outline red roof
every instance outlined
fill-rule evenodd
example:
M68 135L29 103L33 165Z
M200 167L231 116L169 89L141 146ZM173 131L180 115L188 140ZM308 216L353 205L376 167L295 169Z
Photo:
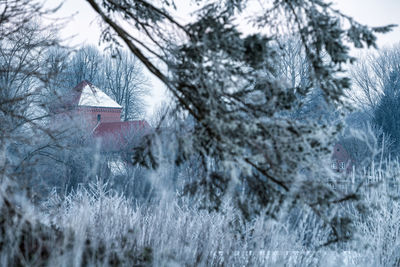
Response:
M101 140L103 150L113 151L120 150L135 141L135 139L143 134L147 133L150 129L149 124L144 120L140 120L136 121L126 121L116 122L100 123L93 131L93 137Z

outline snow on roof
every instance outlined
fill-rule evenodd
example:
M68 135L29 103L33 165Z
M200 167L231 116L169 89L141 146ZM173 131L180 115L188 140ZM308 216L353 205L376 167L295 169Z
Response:
M82 90L78 104L78 106L102 107L117 108L122 108L119 104L112 99L97 87L89 83L86 83Z

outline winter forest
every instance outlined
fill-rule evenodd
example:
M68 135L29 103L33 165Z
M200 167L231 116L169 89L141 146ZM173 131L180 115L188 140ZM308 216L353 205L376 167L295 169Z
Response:
M0 266L400 266L400 45L378 46L378 39L396 29L395 24L365 25L326 0L190 0L190 11L180 0L79 0L96 14L95 23L102 33L96 44L66 45L67 38L60 33L70 18L58 17L57 12L67 1L58 0L55 7L42 0L0 0ZM167 91L149 117L148 110L155 79Z

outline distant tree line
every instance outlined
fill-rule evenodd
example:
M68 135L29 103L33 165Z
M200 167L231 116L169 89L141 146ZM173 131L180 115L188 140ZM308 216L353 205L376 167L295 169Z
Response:
M391 47L387 47L364 54L350 70L353 84L353 90L348 93L354 104L354 111L348 114L346 120L347 126L339 141L341 142L351 155L353 159L360 168L369 167L373 161L377 162L391 158L397 158L400 154L400 73L400 47L398 44Z
M57 77L52 80L52 91L57 93L56 96L61 97L83 80L87 80L101 89L123 107L122 118L125 121L142 118L145 110L145 103L143 98L149 91L149 81L147 77L144 73L143 67L137 58L123 51L115 55L108 52L100 52L95 46L85 46L75 51L71 51L59 48L50 50L47 55L47 71L57 73Z

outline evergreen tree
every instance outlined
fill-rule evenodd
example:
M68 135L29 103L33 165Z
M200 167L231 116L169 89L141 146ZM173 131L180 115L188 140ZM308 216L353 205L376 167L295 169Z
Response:
M290 202L306 204L332 227L332 241L349 238L351 232L348 227L351 220L339 212L332 214L332 204L355 198L355 194L343 195L323 182L330 180L326 168L321 168L324 159L329 158L331 144L330 137L338 132L341 126L333 127L325 123L305 122L293 119L284 115L300 105L294 94L299 91L277 77L279 57L276 42L279 37L287 33L299 35L309 69L310 85L300 91L305 95L313 88L320 88L324 100L335 107L341 107L343 93L350 85L349 79L344 73L341 65L355 61L349 54L350 44L356 47L375 46L375 33L389 31L392 26L378 27L373 28L360 24L336 10L330 4L320 0L289 1L285 0L262 1L256 14L252 13L247 23L256 26L255 33L249 34L241 32L235 21L240 15L248 15L255 7L248 1L229 0L212 2L197 0L200 8L192 14L192 21L184 25L174 18L174 2L169 0L160 1L154 4L144 0L132 2L86 0L104 21L104 40L117 47L121 40L143 63L148 69L165 84L183 112L181 114L189 113L196 122L190 138L184 138L178 158L188 159L195 153L200 154L204 163L210 157L220 164L193 183L192 192L205 187L205 202L216 209L223 198L232 191L238 181L243 180L251 189L246 197L236 196L237 203L247 218L261 213L273 216ZM145 146L137 149L136 159L141 163L154 166L155 154L144 141Z
M400 72L391 71L387 80L385 80L383 90L383 94L380 98L378 103L373 112L373 121L377 126L381 128L386 135L390 137L393 142L392 148L392 152L399 156L400 148L400 84Z

